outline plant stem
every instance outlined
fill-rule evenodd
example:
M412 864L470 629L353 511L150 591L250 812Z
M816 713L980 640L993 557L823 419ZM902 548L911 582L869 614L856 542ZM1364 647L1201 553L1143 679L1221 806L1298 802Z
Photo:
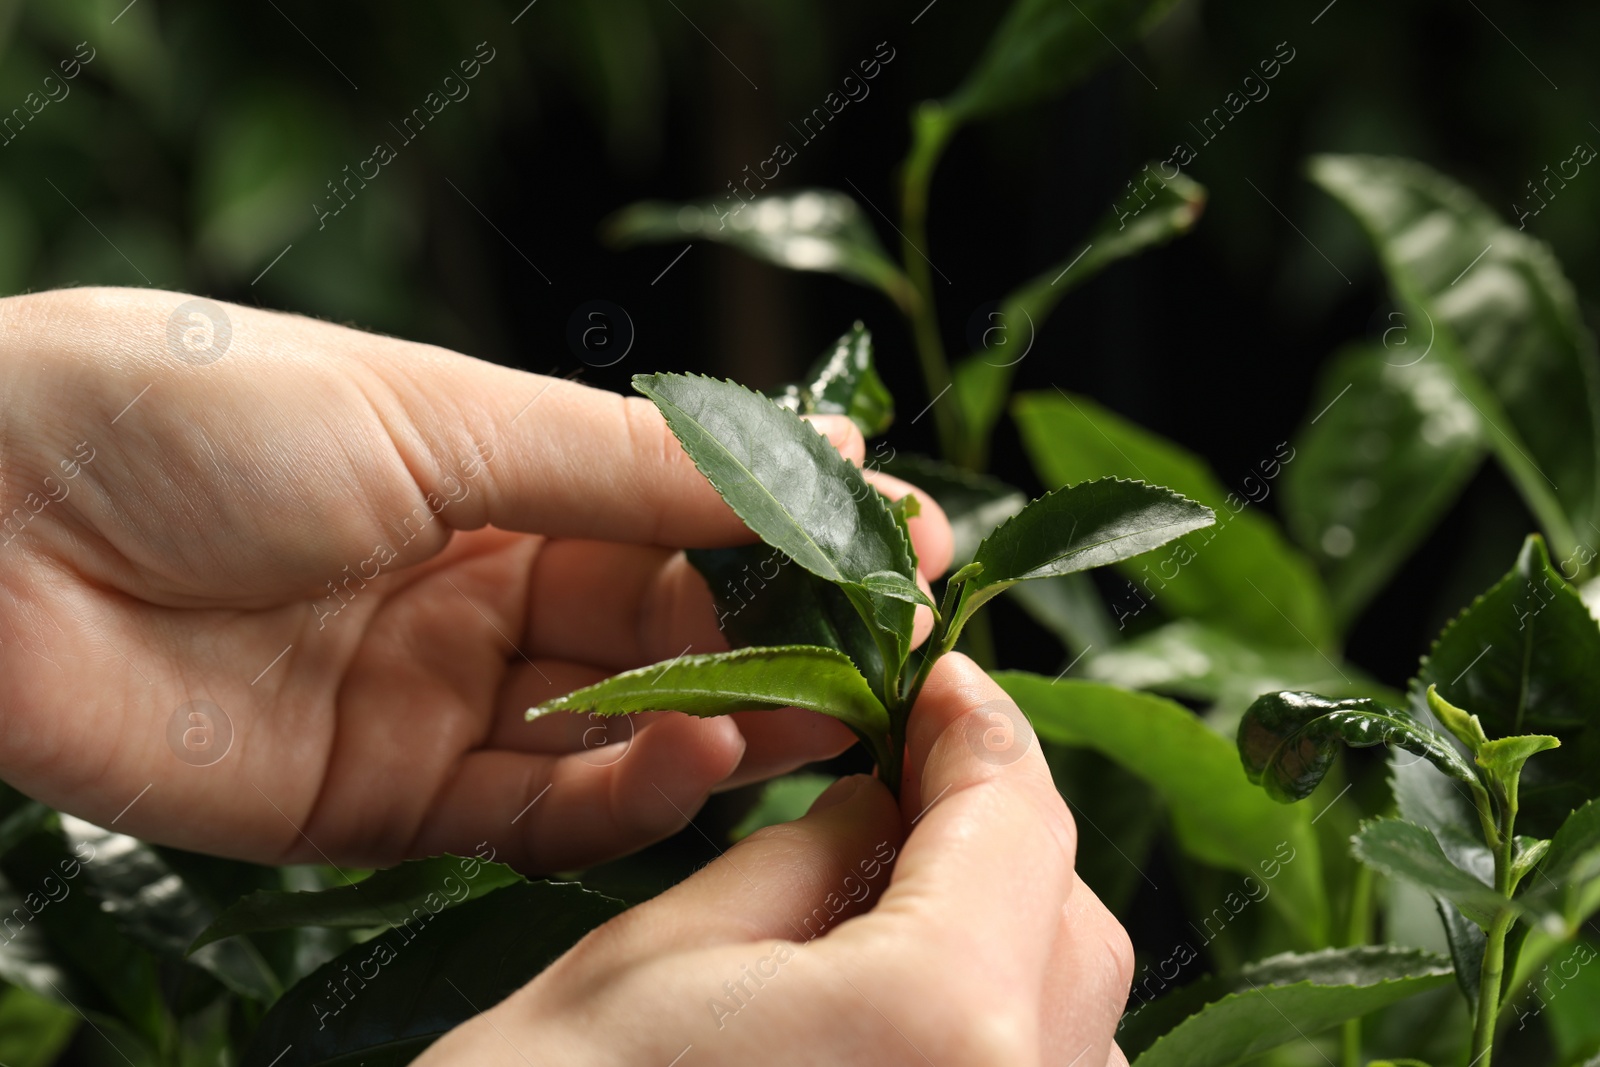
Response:
M1490 1067L1496 1023L1499 1013L1507 936L1515 920L1515 913L1508 905L1496 913L1486 934L1486 945L1480 969L1480 977L1470 1061L1475 1067ZM1510 796L1500 795L1498 826L1494 826L1488 840L1494 856L1495 889L1509 902L1514 890L1512 875L1515 841L1513 830L1516 811L1514 791Z
M924 383L932 404L941 452L948 461L964 463L968 452L960 406L953 401L939 404L953 382L940 334L933 291L931 264L925 250L928 244L926 222L932 174L953 129L935 102L924 103L913 116L913 144L902 170L901 211L902 260L916 297L908 314Z
M1357 869L1351 893L1350 906L1346 927L1345 945L1351 948L1369 943L1371 932L1374 871L1361 864ZM1359 1016L1344 1023L1341 1037L1342 1059L1343 1067L1362 1067L1362 1022Z

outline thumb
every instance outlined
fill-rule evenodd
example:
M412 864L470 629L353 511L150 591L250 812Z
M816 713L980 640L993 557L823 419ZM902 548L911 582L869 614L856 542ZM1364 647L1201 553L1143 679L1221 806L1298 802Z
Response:
M769 939L807 941L826 933L844 920L867 909L888 882L903 839L898 807L884 784L861 774L841 779L820 797L806 816L796 822L769 827L754 833L684 882L635 910L635 926L619 948L622 953L655 952Z

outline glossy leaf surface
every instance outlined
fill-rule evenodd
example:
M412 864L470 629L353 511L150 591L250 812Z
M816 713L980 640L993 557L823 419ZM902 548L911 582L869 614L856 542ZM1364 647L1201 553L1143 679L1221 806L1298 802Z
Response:
M973 563L982 567L965 585L958 615L964 617L1009 586L1027 580L1058 577L1130 559L1211 524L1216 520L1211 510L1165 488L1115 479L1101 479L1058 489L1030 503L986 538L976 551Z
M871 333L858 320L849 331L838 339L810 368L802 385L790 385L775 397L779 404L801 414L842 414L851 418L867 438L887 431L894 418L893 397L875 369Z
M1142 616L1151 604L1170 617L1192 617L1218 625L1258 644L1329 649L1334 631L1324 592L1309 560L1287 543L1271 520L1251 507L1247 499L1224 488L1201 459L1086 398L1053 391L1018 395L1013 407L1026 447L1042 481L1053 488L1108 476L1137 479L1167 487L1215 511L1217 522L1204 532L1190 535L1157 557L1121 566L1122 573L1131 580L1111 604L1120 625ZM1266 476L1294 460L1286 442L1265 452L1257 481L1270 493Z
M529 710L529 719L560 711L588 713L606 716L653 710L672 710L705 718L746 710L803 707L835 718L871 737L888 733L887 711L847 656L835 650L808 646L782 646L744 649L725 653L681 656L677 659L621 673Z
M705 240L728 244L756 258L791 269L831 273L882 290L898 302L906 301L910 284L886 253L859 205L850 196L834 190L808 189L790 193L760 196L746 202L736 197L689 203L642 201L624 208L604 223L606 239L620 245Z
M1153 1017L1119 1038L1134 1067L1230 1067L1275 1048L1307 1038L1347 1020L1357 1018L1450 982L1449 961L1420 950L1367 946L1299 955L1279 955L1245 967L1234 981L1209 979L1171 995L1171 1005L1158 1001L1141 1010ZM1149 1044L1152 1028L1172 1020L1178 1024Z
M1552 565L1541 538L1531 537L1523 546L1513 570L1450 623L1437 640L1411 685L1412 710L1425 715L1427 686L1434 685L1444 700L1478 717L1490 739L1519 734L1546 734L1561 738L1562 746L1528 761L1520 783L1519 830L1537 837L1551 837L1570 811L1600 793L1600 629L1577 594Z
M1482 419L1459 389L1455 372L1441 360L1424 355L1428 337L1403 325L1403 316L1397 311L1382 344L1357 345L1340 352L1324 369L1304 425L1293 440L1297 458L1283 472L1283 508L1288 528L1326 574L1332 608L1342 624L1348 625L1434 527L1480 464L1484 451Z
M456 908L446 909L411 928L391 930L347 950L288 991L265 1015L243 1054L242 1067L311 1067L315 1065L397 1067L410 1061L447 1030L488 1009L532 979L589 931L623 911L622 903L572 883L536 882L508 887Z
M1238 703L1239 712L1262 693L1293 689L1329 692L1343 696L1378 696L1383 688L1351 665L1331 661L1315 651L1271 646L1263 647L1241 640L1229 631L1192 620L1177 620L1090 657L1083 666L1085 677L1130 688L1151 690L1202 702Z
M1238 729L1238 747L1249 779L1262 785L1270 796L1287 803L1310 797L1322 780L1341 745L1358 748L1386 744L1420 755L1450 776L1467 783L1476 783L1475 771L1449 740L1404 709L1367 698L1329 698L1315 694L1289 691L1262 695L1247 709Z
M1437 328L1448 335L1435 351L1477 377L1497 399L1511 423L1489 437L1524 489L1555 495L1574 530L1584 531L1596 515L1600 466L1600 382L1592 338L1582 320L1574 293L1547 246L1506 224L1466 188L1414 161L1363 156L1320 156L1310 163L1310 176L1356 216L1376 248L1390 282L1420 332Z
M1364 825L1353 841L1356 857L1389 877L1408 881L1436 897L1442 897L1454 903L1464 916L1486 929L1505 901L1489 884L1453 863L1444 853L1439 843L1427 828L1399 819L1379 819Z
M1327 905L1317 844L1307 809L1275 804L1244 779L1233 746L1183 706L1162 698L1097 683L1065 679L1058 681L1029 673L1002 671L993 675L1029 717L1039 738L1059 744L1095 749L1147 782L1168 804L1177 841L1186 853L1203 862L1261 877L1274 860L1280 865L1270 898L1292 926L1314 944L1326 935Z
M860 471L807 423L759 394L730 382L694 376L660 374L635 376L634 387L655 402L694 463L752 531L807 570L840 586L867 618L876 621L886 659L897 667L909 646L914 609L913 603L870 593L863 584L869 576L890 570L911 581L917 575L909 541L882 496L865 482Z

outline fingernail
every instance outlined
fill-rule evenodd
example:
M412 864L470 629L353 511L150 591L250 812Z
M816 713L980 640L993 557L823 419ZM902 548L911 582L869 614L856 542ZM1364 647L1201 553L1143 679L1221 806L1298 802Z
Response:
M860 775L851 775L838 780L820 795L809 810L808 814L815 814L840 805L852 798L859 790L866 777Z

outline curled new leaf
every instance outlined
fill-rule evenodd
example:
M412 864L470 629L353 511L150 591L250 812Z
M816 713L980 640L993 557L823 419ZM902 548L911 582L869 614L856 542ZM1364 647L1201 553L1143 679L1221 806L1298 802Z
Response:
M888 734L888 713L847 656L837 650L808 646L782 646L704 655L691 655L623 673L530 709L527 718L534 719L556 711L583 712L607 716L654 710L674 710L701 717L713 717L738 711L798 707L829 715L871 738Z
M1304 692L1281 692L1262 695L1245 712L1236 738L1247 775L1280 802L1293 802L1311 795L1325 775L1340 745L1363 748L1385 743L1420 755L1449 776L1478 788L1473 768L1447 738L1415 719L1407 710L1367 698L1334 699Z
M813 365L807 373L804 384L788 386L774 397L780 405L803 414L841 414L849 416L868 438L887 431L894 418L893 397L875 369L871 334L859 320L848 332L839 338Z

